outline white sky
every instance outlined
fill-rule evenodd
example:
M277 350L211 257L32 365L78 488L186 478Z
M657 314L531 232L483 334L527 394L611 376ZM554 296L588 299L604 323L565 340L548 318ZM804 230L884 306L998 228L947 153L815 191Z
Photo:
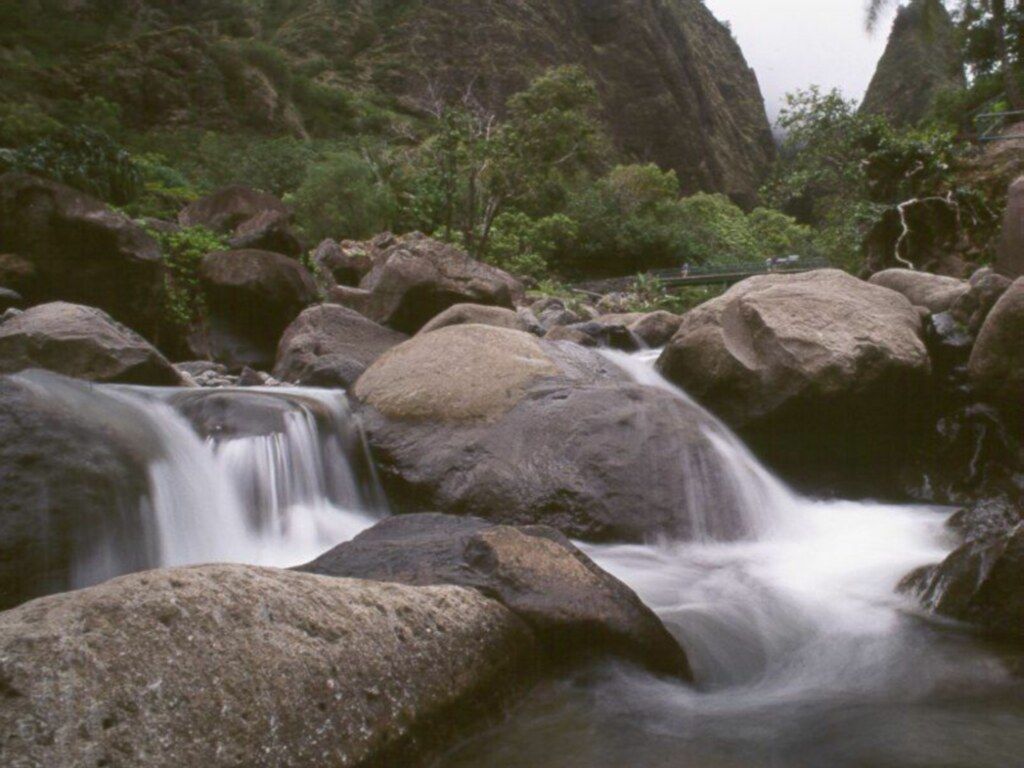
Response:
M865 29L865 0L705 0L706 4L720 20L729 23L750 65L756 70L773 123L787 92L814 84L827 88L839 87L848 98L862 99L886 43L894 11L881 21L876 31L869 35Z

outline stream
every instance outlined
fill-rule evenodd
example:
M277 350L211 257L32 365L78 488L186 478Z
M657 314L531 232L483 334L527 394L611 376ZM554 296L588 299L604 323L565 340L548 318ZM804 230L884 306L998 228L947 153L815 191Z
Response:
M654 609L685 647L696 675L696 686L659 678L620 661L593 662L539 685L503 719L441 758L436 768L1011 768L1024 765L1024 678L1012 674L1020 655L981 641L964 629L925 615L896 585L913 568L942 560L957 544L944 528L951 509L809 498L797 494L764 468L731 431L711 417L704 429L725 480L741 503L743 531L732 540L718 540L709 532L692 541L656 541L641 545L580 545L599 565L631 586ZM370 526L388 512L360 431L342 393L304 389L234 390L275 405L283 430L249 430L226 419L220 430L202 437L188 417L190 399L209 397L209 392L89 386L32 373L20 378L53 402L91 416L150 451L147 497L138 501L145 520L143 540L130 552L120 551L115 536L93 538L102 543L77 554L74 586L86 586L132 569L209 562L239 562L286 567L305 562ZM654 372L656 351L634 354L604 353L639 382L687 397ZM715 532L711 490L695 486L686 508L700 510L693 530Z

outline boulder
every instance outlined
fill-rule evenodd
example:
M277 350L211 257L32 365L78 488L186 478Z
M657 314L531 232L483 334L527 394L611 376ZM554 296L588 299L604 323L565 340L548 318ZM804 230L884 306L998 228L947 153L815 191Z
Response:
M275 196L240 185L233 185L218 190L193 202L179 213L178 220L183 227L192 227L201 226L221 234L231 234L236 232L239 227L255 217L268 212L289 216L289 208Z
M451 514L471 515L506 524L546 524L576 538L642 541L654 536L731 538L745 532L740 505L707 435L712 426L700 410L667 390L636 385L615 365L595 352L573 344L548 342L515 330L462 324L422 334L382 355L360 378L354 391L373 452L392 504L401 511L432 509Z
M604 323L593 321L570 325L553 327L544 337L550 341L567 341L588 347L594 347L609 348L624 351L635 351L641 348L642 344L625 325L618 325L607 322Z
M6 764L50 766L121 765L166 768L185 766L412 766L425 763L478 718L503 703L533 677L534 639L529 629L505 608L474 591L457 587L410 587L240 566L210 566L136 574L79 592L45 598L0 615L0 674L5 702L0 709L0 736Z
M146 340L99 309L62 302L54 302L33 307L0 325L0 373L12 373L32 368L40 368L91 381L155 385L177 385L181 378L168 361Z
M155 556L143 533L144 525L139 517L139 501L148 494L147 468L154 443L149 441L144 421L134 421L125 411L109 408L109 400L93 393L89 388L51 373L36 371L0 378L0 516L0 611L33 598L78 587L98 578L108 578L120 573L103 555L109 546L129 558L121 565L130 569L147 568Z
M330 239L322 242L313 252L312 259L317 277L324 288L329 289L337 285L352 287L356 287L373 266L373 260L371 254L372 248L368 248L364 244L352 241L344 241L340 243Z
M60 184L19 173L0 175L0 255L0 282L22 294L29 304L60 300L98 307L129 326L152 337L160 324L165 275L163 259L157 242L127 217L105 206L101 202Z
M1001 235L994 267L996 272L1012 279L1016 279L1024 276L1024 177L1020 177L1010 186Z
M1011 285L1012 280L995 272L989 268L983 268L976 271L970 278L968 292L956 300L950 310L952 317L973 335L977 335L995 304Z
M919 570L906 579L902 585L905 590L916 592L924 605L940 614L977 625L988 634L1001 638L1018 641L1024 640L1024 522L1003 535L990 538L982 538L966 543L940 564Z
M229 244L232 249L239 250L253 249L275 252L298 258L302 252L302 245L290 227L290 215L276 210L265 210L238 225L230 237Z
M889 289L867 283L838 270L821 270L798 275L770 275L751 278L686 314L678 331L659 358L659 370L752 441L774 463L817 468L830 464L854 470L862 461L886 462L878 445L900 454L916 430L931 366L922 338L922 317L906 297Z
M459 248L434 240L417 232L394 240L391 245L373 255L374 266L360 283L360 289L368 293L362 306L349 305L374 321L412 335L442 312L455 304L469 303L512 308L514 298L522 295L522 287L512 276L496 268L475 260Z
M473 324L507 328L520 331L530 332L530 324L516 312L509 308L471 304L457 304L447 309L427 323L419 332L426 333L448 326L464 324Z
M1002 296L990 312L981 330L971 355L969 365L971 381L986 399L1019 411L1024 405L1024 278L1018 278Z
M893 268L881 271L870 277L870 283L895 290L908 298L912 304L926 308L932 315L948 311L956 302L969 292L970 286L968 282L954 278L914 270Z
M206 302L206 324L190 338L192 350L197 356L210 358L237 370L247 366L263 368L273 365L277 345L282 333L301 311L316 300L315 284L308 271L298 262L284 255L265 251L245 250L212 253L203 258L200 270L200 282Z
M685 654L654 613L626 585L603 571L556 530L541 526L519 528L492 524L480 519L433 514L418 514L390 518L297 570L324 575L368 579L420 586L449 584L473 588L494 599L524 620L535 632L546 652L558 661L574 661L582 653L605 651L624 655L661 673L691 677Z
M665 346L677 332L682 322L682 316L661 310L644 314L628 325L629 330L650 348L659 348Z
M279 380L307 386L348 388L362 375L363 371L387 350L405 341L405 335L377 324L354 311L338 305L325 304L308 308L287 328L279 344L273 375Z

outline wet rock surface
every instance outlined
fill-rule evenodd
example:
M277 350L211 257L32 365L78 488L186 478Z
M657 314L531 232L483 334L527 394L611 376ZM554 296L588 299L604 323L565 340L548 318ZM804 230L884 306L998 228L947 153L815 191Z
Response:
M689 668L681 648L656 617L626 585L604 572L556 530L544 526L520 527L500 526L475 518L433 514L418 514L390 518L297 570L324 575L368 579L416 585L450 584L471 587L494 599L524 620L536 633L546 654L558 662L578 661L597 651L623 655L661 673L689 677Z

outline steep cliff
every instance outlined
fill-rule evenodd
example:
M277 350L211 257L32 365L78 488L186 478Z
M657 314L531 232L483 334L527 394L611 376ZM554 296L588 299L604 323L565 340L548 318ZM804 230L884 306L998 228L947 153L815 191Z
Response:
M894 23L887 47L869 87L862 106L864 113L886 116L897 125L913 125L926 116L940 92L965 88L964 68L956 38L956 31L953 21L941 0L914 0L901 8Z
M124 117L137 128L180 125L225 130L241 128L303 136L337 132L358 119L360 104L415 120L439 99L467 96L500 113L507 98L550 65L580 64L596 82L609 131L625 155L677 170L684 191L723 191L742 201L751 201L775 150L757 80L727 28L716 20L700 0L260 0L32 0L7 13L8 34L19 40L19 83L30 83L37 91L68 100L98 95L122 105ZM26 36L59 18L74 27L72 42L47 48L47 39L38 38L43 54L27 60L23 55Z

